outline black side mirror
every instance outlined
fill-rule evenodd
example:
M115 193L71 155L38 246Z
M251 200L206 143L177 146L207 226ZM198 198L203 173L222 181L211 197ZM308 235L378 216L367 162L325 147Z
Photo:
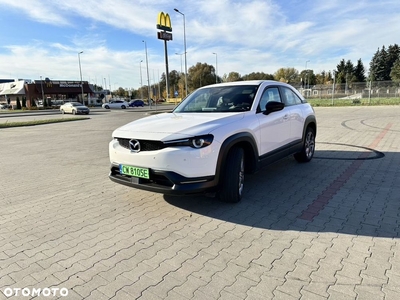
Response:
M285 107L284 103L275 101L270 101L269 103L268 101L265 107L265 112L264 110L263 114L267 115L273 112L279 111L281 110Z

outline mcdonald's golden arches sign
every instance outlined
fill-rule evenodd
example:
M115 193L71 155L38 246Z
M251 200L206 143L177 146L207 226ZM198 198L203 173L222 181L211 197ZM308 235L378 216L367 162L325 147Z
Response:
M161 12L158 14L157 21L157 29L163 30L165 31L172 32L172 28L171 21L170 17L168 13Z

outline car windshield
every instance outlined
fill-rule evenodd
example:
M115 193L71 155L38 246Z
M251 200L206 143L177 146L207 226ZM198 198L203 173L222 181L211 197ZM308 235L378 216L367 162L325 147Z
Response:
M258 85L238 85L234 86L218 86L199 89L191 94L181 103L174 109L173 113L208 112L237 112L250 110L258 87Z
M77 106L82 106L84 105L78 102L71 102L71 105L76 107Z

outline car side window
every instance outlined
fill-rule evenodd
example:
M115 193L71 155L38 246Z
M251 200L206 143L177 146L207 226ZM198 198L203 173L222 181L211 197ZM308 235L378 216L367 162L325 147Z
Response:
M261 99L259 103L258 111L260 112L264 112L265 111L265 107L268 102L273 101L278 102L282 102L279 91L280 90L276 87L271 87L266 89L265 89L261 97Z
M282 87L284 98L284 102L286 106L294 105L303 103L302 102L301 99L290 89L286 87Z

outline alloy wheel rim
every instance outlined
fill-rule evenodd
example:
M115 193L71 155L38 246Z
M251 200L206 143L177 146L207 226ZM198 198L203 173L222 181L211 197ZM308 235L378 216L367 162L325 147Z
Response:
M244 184L244 159L242 158L240 163L239 180L239 186L238 191L239 195L242 195Z
M313 157L312 156L314 152L315 147L315 143L314 136L312 132L309 132L307 135L305 146L305 150L307 158Z

